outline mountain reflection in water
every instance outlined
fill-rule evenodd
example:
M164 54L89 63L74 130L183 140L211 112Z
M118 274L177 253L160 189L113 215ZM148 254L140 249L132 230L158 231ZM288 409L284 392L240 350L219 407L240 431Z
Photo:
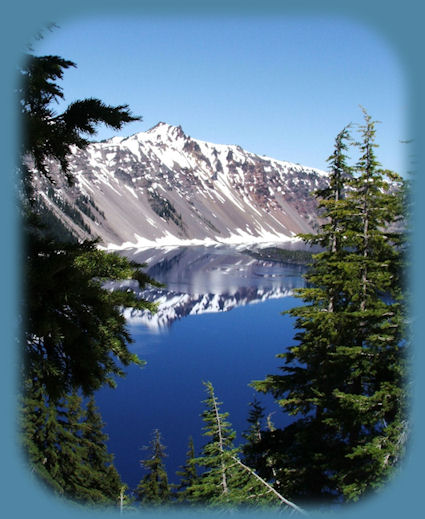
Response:
M145 290L138 290L139 296L149 301L158 302L158 310L154 315L149 312L129 309L125 310L125 316L130 324L144 324L152 331L160 331L166 329L176 320L189 315L228 311L239 306L292 295L294 289L304 286L302 275L305 270L304 266L272 261L267 261L255 259L245 252L245 248L239 249L225 246L182 247L167 250L161 249L146 249L142 251L126 250L125 255L131 259L140 263L146 263L146 273L166 286L162 289L151 287ZM137 288L137 283L130 281L119 283L119 286Z

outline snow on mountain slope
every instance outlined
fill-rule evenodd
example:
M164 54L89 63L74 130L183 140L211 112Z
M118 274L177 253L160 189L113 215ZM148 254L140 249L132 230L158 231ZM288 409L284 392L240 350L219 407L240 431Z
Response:
M315 201L310 193L326 184L327 174L319 170L250 153L235 145L215 144L194 139L186 135L181 128L161 122L151 129L126 138L116 137L109 140L91 144L84 150L74 149L70 160L70 172L75 176L75 185L71 188L63 181L56 163L49 164L49 171L57 186L55 190L49 189L47 182L36 175L36 188L52 211L80 238L99 236L106 248L117 248L196 243L250 243L262 241L273 242L287 240L300 232L310 232L317 217Z

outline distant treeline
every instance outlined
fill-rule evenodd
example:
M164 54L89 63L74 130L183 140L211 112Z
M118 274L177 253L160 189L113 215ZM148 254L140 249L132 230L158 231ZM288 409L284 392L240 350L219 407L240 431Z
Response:
M260 249L255 251L251 250L244 250L243 252L254 258L261 260L265 260L277 262L292 263L290 264L308 265L312 260L312 252L305 250L291 250L274 247L266 247L268 248Z

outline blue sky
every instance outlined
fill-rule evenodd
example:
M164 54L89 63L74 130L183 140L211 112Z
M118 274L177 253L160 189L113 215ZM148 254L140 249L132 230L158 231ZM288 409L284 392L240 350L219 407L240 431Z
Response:
M43 40L34 44L35 54L57 54L76 62L78 68L66 72L62 84L67 102L86 97L97 97L110 104L129 104L134 114L143 116L143 121L128 125L117 134L127 135L148 129L160 121L182 126L184 131L192 137L217 143L236 144L255 153L324 169L336 135L347 123L363 121L359 105L364 105L374 119L382 122L377 128L378 157L384 166L402 173L408 169L408 146L399 142L410 138L407 122L408 103L402 65L388 42L370 29L344 18L318 17L186 17L168 16L150 17L77 18L46 35ZM97 135L99 139L111 137L115 133L102 127Z

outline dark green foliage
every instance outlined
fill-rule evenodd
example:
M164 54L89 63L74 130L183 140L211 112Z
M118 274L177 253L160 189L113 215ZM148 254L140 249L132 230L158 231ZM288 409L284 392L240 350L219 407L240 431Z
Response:
M180 468L182 469L176 473L180 480L179 484L176 486L177 500L179 502L186 503L195 501L189 488L195 485L199 477L195 460L195 450L192 436L190 437L186 457L186 464Z
M268 247L254 251L246 249L243 252L257 259L271 261L303 265L309 264L312 260L312 253L307 250L288 250L276 247Z
M88 203L88 197L81 195L75 200L75 204L81 212L85 214L88 217L94 222L97 222L96 217L92 211L89 204Z
M24 139L22 149L22 155L30 154L33 159L36 169L48 177L46 166L47 159L57 159L71 182L71 177L68 173L68 162L67 157L73 144L82 149L90 142L81 134L94 135L98 123L103 123L115 129L119 129L126 123L141 119L130 114L127 104L115 107L108 106L98 99L92 98L77 101L70 104L63 113L56 114L52 107L52 103L64 97L62 89L57 83L63 76L65 70L77 66L73 62L57 56L44 56L40 57L29 55L22 68L22 86L20 90L20 104Z
M57 241L73 243L77 243L78 239L76 235L49 209L41 201L37 205L37 216L39 221L43 223L44 235L47 236L53 240Z
M202 449L202 455L194 460L204 469L201 478L188 489L195 500L210 503L231 503L233 493L235 474L233 457L237 454L238 450L233 444L236 434L227 420L228 413L220 413L221 402L217 401L212 384L208 382L204 383L208 397L205 401L205 409L202 414L204 435L209 439Z
M124 258L98 250L96 241L77 242L70 231L64 236L61 222L51 215L46 221L54 223L54 229L47 229L39 222L47 208L37 211L29 162L49 181L50 198L81 228L88 230L80 211L93 220L94 215L86 199L77 200L79 210L70 206L57 195L54 182L48 172L49 162L58 162L62 172L71 183L72 178L68 170L68 156L73 145L83 149L89 142L83 136L93 135L98 122L119 130L125 123L139 119L131 115L126 105L112 107L92 98L72 103L63 113L56 114L51 105L64 96L58 82L67 68L76 67L74 63L57 56L28 57L22 69L22 84L19 91L23 136L21 151L21 199L24 229L23 285L24 289L22 346L24 351L22 375L24 383L22 413L23 442L33 470L58 493L85 503L108 503L117 501L122 485L105 445L106 438L102 431L103 424L91 399L85 412L78 394L89 395L105 383L115 386L115 375L123 375L122 366L144 363L127 348L131 341L121 311L123 307L154 310L156 305L137 299L131 290L106 290L102 284L107 280L135 279L141 286L154 282L140 270L141 266Z
M155 305L136 298L132 291L122 290L108 291L102 287L102 281L118 279L135 279L143 286L151 280L139 270L138 265L118 255L105 253L96 248L96 241L77 244L50 242L29 233L26 252L25 275L26 280L25 307L25 336L26 354L25 378L42 380L49 395L55 398L73 389L79 388L88 395L105 383L115 386L114 375L124 375L120 365L142 364L138 357L128 350L127 344L133 342L125 327L125 320L120 310L122 306L155 311Z
M149 450L149 457L141 461L141 464L147 472L140 482L136 490L138 500L143 504L151 506L158 505L164 505L170 500L171 494L166 470L163 459L166 457L165 448L161 443L161 435L158 429L153 432L153 438L149 446L144 448Z
M82 194L78 196L75 202L78 208L87 216L93 221L96 222L97 220L95 215L93 212L92 208L103 217L106 215L101 211L90 197Z
M273 460L278 488L290 496L316 500L338 498L356 500L363 493L381 485L390 475L401 454L405 425L405 375L404 315L402 285L402 236L393 229L402 218L402 190L390 186L387 179L401 184L401 177L381 169L374 154L375 124L365 112L365 124L361 126L360 159L354 168L347 167L346 156L348 133L346 128L337 136L334 153L329 159L331 172L329 188L318 193L324 221L317 235L302 235L308 243L320 245L325 250L313 256L313 263L306 277L310 287L297 291L306 304L287 312L296 318L296 345L277 357L284 359L281 375L270 375L263 381L257 381L254 386L260 391L272 393L286 412L302 417L282 431L274 431L264 435L262 448L265 456Z
M265 411L263 407L255 396L254 399L250 404L250 409L247 421L250 425L249 429L243 436L248 440L257 441L261 440L261 431L265 416Z
M30 191L30 172L23 165L24 189L22 196L25 237L25 295L24 309L25 379L36 379L44 385L49 396L56 398L74 389L81 389L86 395L97 389L105 382L114 384L113 376L123 374L119 364L140 363L139 359L128 351L127 344L131 341L119 308L125 306L154 309L152 304L137 300L131 291L109 292L102 288L102 281L109 279L136 279L142 286L151 280L139 270L140 266L114 254L109 255L97 249L94 241L80 244L55 241L48 238L48 232L40 225L36 216L27 208L31 206ZM64 96L58 82L67 68L76 66L72 62L56 56L33 57L29 56L22 70L21 107L25 140L21 155L30 155L37 169L47 176L46 164L50 160L59 161L63 174L68 175L67 158L72 144L83 148L88 142L80 134L93 134L97 123L102 122L119 129L124 123L134 120L125 106L108 107L98 100L90 99L73 103L60 115L55 114L51 105ZM62 204L62 209L81 225L85 225L79 212ZM50 186L50 197L60 204L53 182Z
M81 204L76 201L76 207L72 206L61 197L55 190L52 186L48 186L46 194L53 203L67 216L78 226L89 234L90 234L90 227L86 223L79 210ZM38 215L39 213L38 206L42 205L48 210L41 197L39 197L36 210Z
M102 432L104 425L100 414L95 404L93 395L87 403L84 425L82 429L81 440L86 452L85 456L90 469L85 480L85 484L89 489L90 492L96 491L109 497L113 502L117 501L122 485L120 477L113 464L113 456L108 453L106 449L106 443L108 436Z
M51 208L52 204L58 208L61 213L69 218L71 222L84 231L85 235L89 238L94 237L94 234L83 215L84 215L94 222L98 221L96 214L104 218L104 213L97 207L90 197L83 195L78 196L73 203L68 203L56 190L52 185L47 185L46 190L46 195L52 203L47 203L42 196L33 194L31 200L31 209L37 216L43 228L43 235L59 242L78 242L78 237L74 231L64 221L63 217L56 216L55 211Z
M121 486L120 478L112 463L112 457L107 451L105 443L107 436L102 432L103 424L92 398L88 403L86 409L82 406L82 399L77 394L72 393L56 401L50 399L38 383L28 382L23 400L22 429L23 444L33 469L43 482L56 493L76 500L82 503L91 504L112 505L117 503Z
M175 208L172 204L168 199L162 197L155 192L149 192L149 202L154 212L167 221L170 220L174 222L177 226L183 228L183 224L181 216L177 212Z
M57 454L55 446L55 434L52 435L52 442L49 441L49 433L51 429L51 417L48 423L49 409L45 401L45 396L41 386L37 384L29 383L26 386L21 409L21 421L22 443L26 454L33 470L39 475L43 482L52 487L56 492L63 493L63 488L60 483L54 479L58 471Z
M207 218L203 216L199 210L195 209L194 211L203 223L210 229L219 234L222 232Z
M204 426L204 434L209 440L203 447L201 455L192 461L198 464L203 471L200 477L196 479L192 485L187 488L187 499L193 502L211 506L231 506L282 505L281 497L265 482L255 475L254 471L240 461L238 456L240 449L234 446L235 432L227 420L228 414L220 411L221 402L217 400L211 382L204 383L208 397L205 401L205 410L202 415Z
M250 408L248 417L249 429L242 434L246 441L242 448L245 463L249 466L259 468L266 459L260 451L259 453L258 445L261 441L263 436L265 413L264 409L256 398L250 403Z
M154 431L153 438L148 447L149 455L140 462L146 471L136 490L137 498L142 505L154 506L161 505L175 505L211 507L231 510L236 507L247 509L251 507L268 507L267 510L274 508L281 510L289 509L302 513L301 509L281 496L269 483L260 477L238 457L239 448L234 447L235 433L226 419L229 414L220 412L221 403L217 401L212 384L208 381L205 385L208 397L205 401L206 407L202 415L204 423L204 434L209 440L204 446L200 456L196 458L192 437L189 441L186 463L177 474L181 479L178 485L169 485L164 461L165 449L161 442L161 436L158 430ZM259 408L257 405L252 415L258 417ZM173 486L174 494L170 491ZM259 425L255 425L257 431Z

